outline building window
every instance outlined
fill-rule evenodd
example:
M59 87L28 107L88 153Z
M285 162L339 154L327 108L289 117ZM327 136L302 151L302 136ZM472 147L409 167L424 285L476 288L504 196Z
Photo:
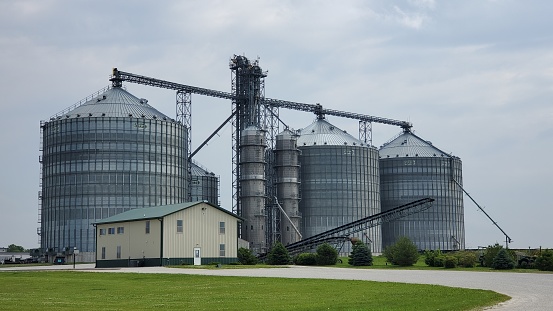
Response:
M183 233L183 220L177 220L177 233Z
M105 228L102 228L99 230L99 234L102 235L106 235L106 229Z
M108 234L110 235L115 234L115 229L113 226L112 228L108 228Z
M145 232L146 234L150 234L150 220L147 220L145 226Z
M219 233L221 234L225 234L225 222L220 222L219 225Z
M124 227L118 227L117 230L117 234L124 234Z
M225 257L225 244L220 244L219 251L219 256L221 257Z
M121 246L117 246L117 259L120 259L121 257Z
M107 248L103 247L101 249L101 259L105 259L106 257L106 249Z

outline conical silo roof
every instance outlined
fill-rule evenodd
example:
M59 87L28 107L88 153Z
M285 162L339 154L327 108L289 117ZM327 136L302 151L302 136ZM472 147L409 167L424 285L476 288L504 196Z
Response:
M329 122L323 119L318 119L306 128L300 130L300 136L298 139L298 147L318 145L351 145L364 146L363 142L357 139L351 135L329 123Z
M214 173L209 171L200 164L194 161L192 161L191 166L191 172L193 176L215 176L215 174Z
M128 117L152 119L160 118L165 119L169 119L171 118L149 105L145 99L140 99L120 87L113 87L96 97L71 110L64 114L64 117L68 118L79 117Z
M399 135L395 138L385 144L380 148L379 153L380 158L405 157L450 157L450 155L432 145L432 143L421 138L411 132L407 131Z

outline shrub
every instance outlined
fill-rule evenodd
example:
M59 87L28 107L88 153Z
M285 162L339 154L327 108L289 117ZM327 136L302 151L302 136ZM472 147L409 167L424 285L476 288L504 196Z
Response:
M317 247L316 254L316 264L319 265L335 265L338 259L338 253L334 247L327 243L325 243Z
M393 265L406 266L411 266L415 264L419 258L419 254L416 246L409 238L405 237L400 237L397 242L391 245L384 250L384 255Z
M424 254L425 256L425 264L432 267L439 267L443 266L443 262L442 261L440 265L436 265L436 258L442 256L441 250L437 249L439 250L426 250Z
M553 250L547 249L543 251L542 251L540 255L536 258L535 263L535 267L542 271L553 271Z
M238 249L237 257L239 262L244 265L256 265L258 261L257 257L254 255L250 249L244 248L243 249L242 247Z
M515 263L512 257L509 252L505 249L501 248L495 257L492 262L492 266L490 266L494 269L506 270L507 269L513 269L515 265Z
M492 264L494 259L497 255L500 250L504 248L503 247L497 243L495 245L491 246L491 245L487 247L483 255L483 266L490 267L492 267Z
M361 241L355 241L353 245L352 251L349 256L348 263L349 265L358 266L372 266L373 262L372 254L369 248Z
M440 257L435 257L434 262L434 267L444 267L445 265L445 256L443 255L438 256Z
M294 257L294 264L299 265L309 266L313 266L317 264L317 258L316 254L312 253L302 253Z
M458 252L454 255L457 257L459 266L469 268L475 267L475 266L477 262L477 257L475 253L470 251L461 251L463 252Z
M457 267L458 261L457 257L453 256L445 256L444 265L445 268L453 268Z
M268 255L268 264L273 265L286 265L290 263L290 257L288 252L281 242L276 242L273 246L271 250Z

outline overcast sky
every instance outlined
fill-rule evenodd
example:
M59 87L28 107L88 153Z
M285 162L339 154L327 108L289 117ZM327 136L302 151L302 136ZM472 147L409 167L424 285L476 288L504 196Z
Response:
M552 222L553 156L553 1L479 0L446 1L430 0L253 1L138 1L0 0L0 7L0 143L0 247L14 243L29 248L37 248L40 122L107 85L112 68L190 85L230 92L229 59L236 53L261 62L260 66L267 72L265 97L310 103L321 103L323 107L413 122L415 133L441 149L462 158L464 187L513 240L512 248L553 247ZM227 125L215 139L196 156L197 160L221 177L221 200L223 207L231 209L231 128ZM192 138L194 149L231 113L230 101L192 95ZM469 199L465 197L466 248L503 243L504 236ZM167 115L175 115L175 92L126 83L127 90ZM296 129L309 125L315 117L309 113L281 110L282 119ZM373 143L378 147L401 131L397 127L375 124L373 128ZM327 120L357 137L357 121L329 116Z

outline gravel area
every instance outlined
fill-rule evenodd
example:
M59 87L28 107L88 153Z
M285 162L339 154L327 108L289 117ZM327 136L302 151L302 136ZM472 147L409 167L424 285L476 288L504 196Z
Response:
M494 306L492 310L517 310L532 311L553 310L553 300L551 296L553 292L553 274L523 273L488 272L443 271L433 270L392 270L360 269L313 267L290 266L289 268L237 269L189 269L158 267L125 268L105 269L95 269L93 264L82 264L76 266L76 270L102 272L163 273L230 276L265 277L336 279L377 281L444 285L444 286L491 290L511 296L510 301ZM0 271L27 270L73 270L73 266L49 266L0 268Z

